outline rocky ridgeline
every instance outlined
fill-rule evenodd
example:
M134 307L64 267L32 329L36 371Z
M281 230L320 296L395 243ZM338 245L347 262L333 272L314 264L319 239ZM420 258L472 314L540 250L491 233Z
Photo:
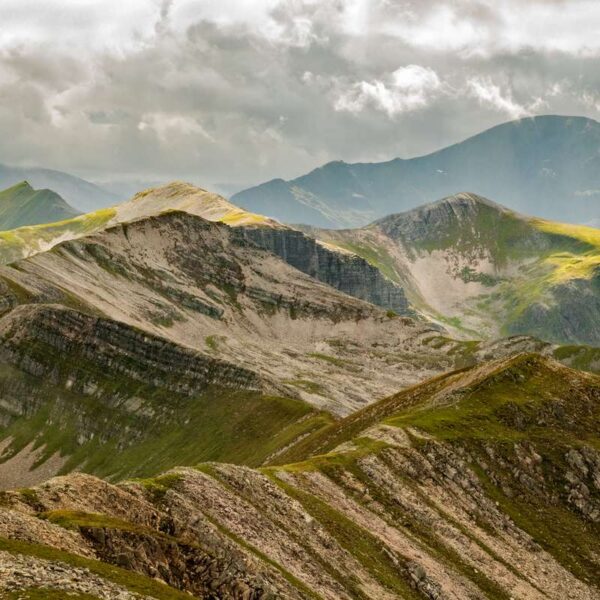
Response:
M220 360L211 358L119 322L91 316L61 306L49 305L24 305L16 309L0 323L0 338L2 342L0 358L30 374L55 384L64 383L74 392L93 393L108 372L112 378L121 377L126 381L140 382L184 395L193 395L214 384L227 382L227 387L255 390L263 389L265 384L256 373Z
M389 280L376 268L359 256L329 249L301 232L289 229L255 228L242 228L240 233L261 247L272 252L297 269L349 295L395 311L402 315L412 315L413 311L410 308L402 287Z

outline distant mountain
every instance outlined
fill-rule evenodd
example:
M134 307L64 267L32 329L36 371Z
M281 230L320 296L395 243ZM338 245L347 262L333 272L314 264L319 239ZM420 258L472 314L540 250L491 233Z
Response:
M68 219L80 214L67 203L57 194L49 189L36 190L31 187L28 182L24 181L16 185L0 192L0 231L8 230L24 226L41 224Z
M83 212L89 212L116 203L122 198L106 190L83 179L58 171L48 169L12 167L0 164L0 189L11 186L23 181L27 181L36 189L50 189L56 192L68 203L78 211Z
M410 302L432 319L438 320L457 334L461 331L474 338L494 338L500 335L519 334L533 335L552 342L600 345L600 229L566 224L521 215L475 194L461 193L407 212L388 216L364 228L341 230L327 230L305 227L305 232L323 241L357 253L403 287Z
M465 190L496 199L514 210L551 219L576 223L589 223L600 218L600 122L582 117L540 116L502 124L461 142L428 155L405 160L398 158L387 162L350 164L340 161L329 163L289 182L279 178L232 195L233 203L288 223L305 223L321 227L355 227L364 225L382 216L410 209L435 199Z

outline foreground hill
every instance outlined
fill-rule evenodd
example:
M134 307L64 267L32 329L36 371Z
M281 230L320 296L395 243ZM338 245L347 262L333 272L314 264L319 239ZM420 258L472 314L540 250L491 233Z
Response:
M304 223L321 227L359 227L387 214L400 212L458 191L469 190L481 195L497 199L514 210L555 220L582 223L592 222L600 217L600 122L581 117L541 116L506 123L483 132L464 141L428 155L406 160L398 158L384 163L355 163L333 162L291 181L277 179L235 194L231 201L250 210L271 216L285 223Z
M81 212L89 212L115 203L119 197L85 180L60 171L38 168L26 168L16 167L0 164L0 189L15 185L26 180L34 187L44 189L51 189L60 195L71 206Z
M474 194L461 193L407 212L388 216L364 228L352 230L324 230L304 228L310 235L361 255L403 288L412 304L431 318L440 321L455 332L461 331L474 338L494 338L503 335L527 333L557 343L600 345L600 229L564 224L521 215Z
M56 193L48 189L36 190L31 187L28 182L23 181L16 185L0 192L0 231L13 229L28 225L42 224L71 218L77 215L77 211L70 206Z
M172 470L159 477L112 485L82 473L54 479L38 487L3 494L0 512L0 570L12 576L0 580L0 586L15 593L33 593L40 584L58 593L87 592L94 598L117 597L183 598L182 591L199 598L292 598L369 599L420 598L462 600L466 598L592 600L600 596L600 459L597 423L600 416L600 380L528 353L439 377L365 409L306 438L305 448L290 451L302 461L258 470L216 463Z

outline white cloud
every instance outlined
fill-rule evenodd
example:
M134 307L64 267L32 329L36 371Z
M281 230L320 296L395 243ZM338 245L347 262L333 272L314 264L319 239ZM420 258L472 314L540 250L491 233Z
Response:
M499 112L504 113L514 119L520 118L531 115L531 110L514 101L510 91L503 93L500 87L489 78L474 77L468 80L467 84L469 92L483 105L490 106Z
M428 104L441 88L442 84L437 74L433 69L419 65L411 64L398 69L382 80L362 81L352 84L349 89L341 92L337 97L334 104L335 110L359 113L368 106L384 112L391 117L401 113L408 112L424 107Z

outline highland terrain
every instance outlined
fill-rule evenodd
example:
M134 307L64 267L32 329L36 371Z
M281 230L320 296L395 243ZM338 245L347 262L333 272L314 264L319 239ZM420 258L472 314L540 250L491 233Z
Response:
M91 213L0 232L0 489L0 598L254 598L596 599L600 595L600 513L600 351L598 347L598 230L523 216L468 192L352 230L326 230L288 225L242 209L219 196L181 182L141 192L127 202Z

